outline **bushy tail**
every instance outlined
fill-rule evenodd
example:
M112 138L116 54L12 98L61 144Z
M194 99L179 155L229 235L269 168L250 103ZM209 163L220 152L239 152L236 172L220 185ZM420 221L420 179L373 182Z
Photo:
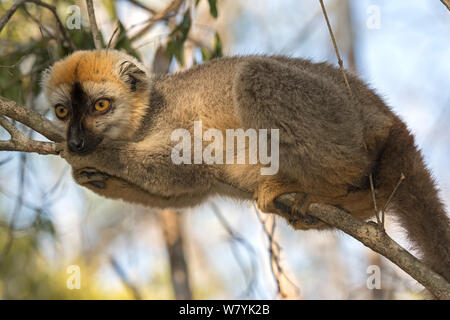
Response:
M424 163L422 155L415 145L413 136L409 132L404 123L397 119L392 129L379 163L379 170L376 175L377 185L384 197L388 196L392 191L402 172L406 178L396 192L392 201L392 207L397 214L403 227L407 230L408 237L417 248L421 251L423 260L428 265L435 271L443 276L450 282L450 220L446 213L442 202L439 198L437 188L431 175Z

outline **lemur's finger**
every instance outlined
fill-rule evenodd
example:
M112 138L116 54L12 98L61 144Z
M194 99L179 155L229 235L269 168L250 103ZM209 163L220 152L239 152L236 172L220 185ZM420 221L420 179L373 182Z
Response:
M103 181L92 181L88 182L88 184L100 189L105 189L106 185L107 184Z

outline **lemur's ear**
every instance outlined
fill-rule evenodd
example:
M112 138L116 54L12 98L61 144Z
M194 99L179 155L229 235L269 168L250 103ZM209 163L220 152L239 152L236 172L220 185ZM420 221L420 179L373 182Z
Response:
M131 91L138 91L146 88L148 81L148 77L145 71L141 69L142 68L131 61L127 60L122 62L118 66L118 72L120 77L129 87Z

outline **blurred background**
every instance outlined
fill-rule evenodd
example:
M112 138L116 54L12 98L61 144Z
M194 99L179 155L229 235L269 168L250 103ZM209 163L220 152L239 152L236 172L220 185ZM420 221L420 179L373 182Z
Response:
M73 183L68 164L59 157L1 151L0 156L0 299L237 299L420 299L421 286L387 260L340 232L293 232L282 219L258 214L252 204L234 202L228 199L214 198L202 206L182 211L157 211L99 197ZM336 63L336 57L318 0L147 0L96 0L94 6L103 45L127 51L136 56L155 73L175 72L223 55L280 54ZM442 197L448 208L450 204L450 172L448 168L450 152L450 43L449 38L450 14L440 1L406 0L327 0L325 2L345 67L365 79L406 122L414 133L427 161L439 184ZM39 79L43 70L75 49L94 49L85 1L28 1L16 11L0 32L0 94L52 118L39 90ZM393 218L388 219L387 232L408 249L408 244ZM370 280L373 270L380 270L380 287L374 290ZM0 1L0 18L17 1ZM45 139L21 126L22 131L35 139ZM0 140L9 136L0 126Z

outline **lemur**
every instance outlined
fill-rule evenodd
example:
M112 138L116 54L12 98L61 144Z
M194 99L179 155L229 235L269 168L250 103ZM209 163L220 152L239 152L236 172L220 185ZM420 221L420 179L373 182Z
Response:
M376 198L381 205L386 202L402 173L406 178L396 192L391 205L411 240L421 251L424 261L450 282L450 224L433 179L405 123L384 103L382 99L355 75L347 74L353 97L349 95L340 70L326 63L313 63L307 60L280 56L245 56L220 58L174 74L160 75L152 74L133 57L115 50L75 51L52 66L43 76L43 88L59 125L66 130L67 138L61 154L72 167L73 177L77 183L105 197L158 208L195 206L216 195L256 201L258 208L264 213L275 213L287 218L295 229L329 229L325 222L306 220L309 203L323 203L337 206L362 219L373 218L374 212L369 177L373 176ZM262 164L174 164L170 155L176 142L171 139L171 133L180 127L192 133L194 121L202 121L203 129L214 128L222 132L228 129L279 129L279 171L273 175L260 175ZM280 195L294 192L302 196L300 219L289 219L289 213L278 210L273 201Z

